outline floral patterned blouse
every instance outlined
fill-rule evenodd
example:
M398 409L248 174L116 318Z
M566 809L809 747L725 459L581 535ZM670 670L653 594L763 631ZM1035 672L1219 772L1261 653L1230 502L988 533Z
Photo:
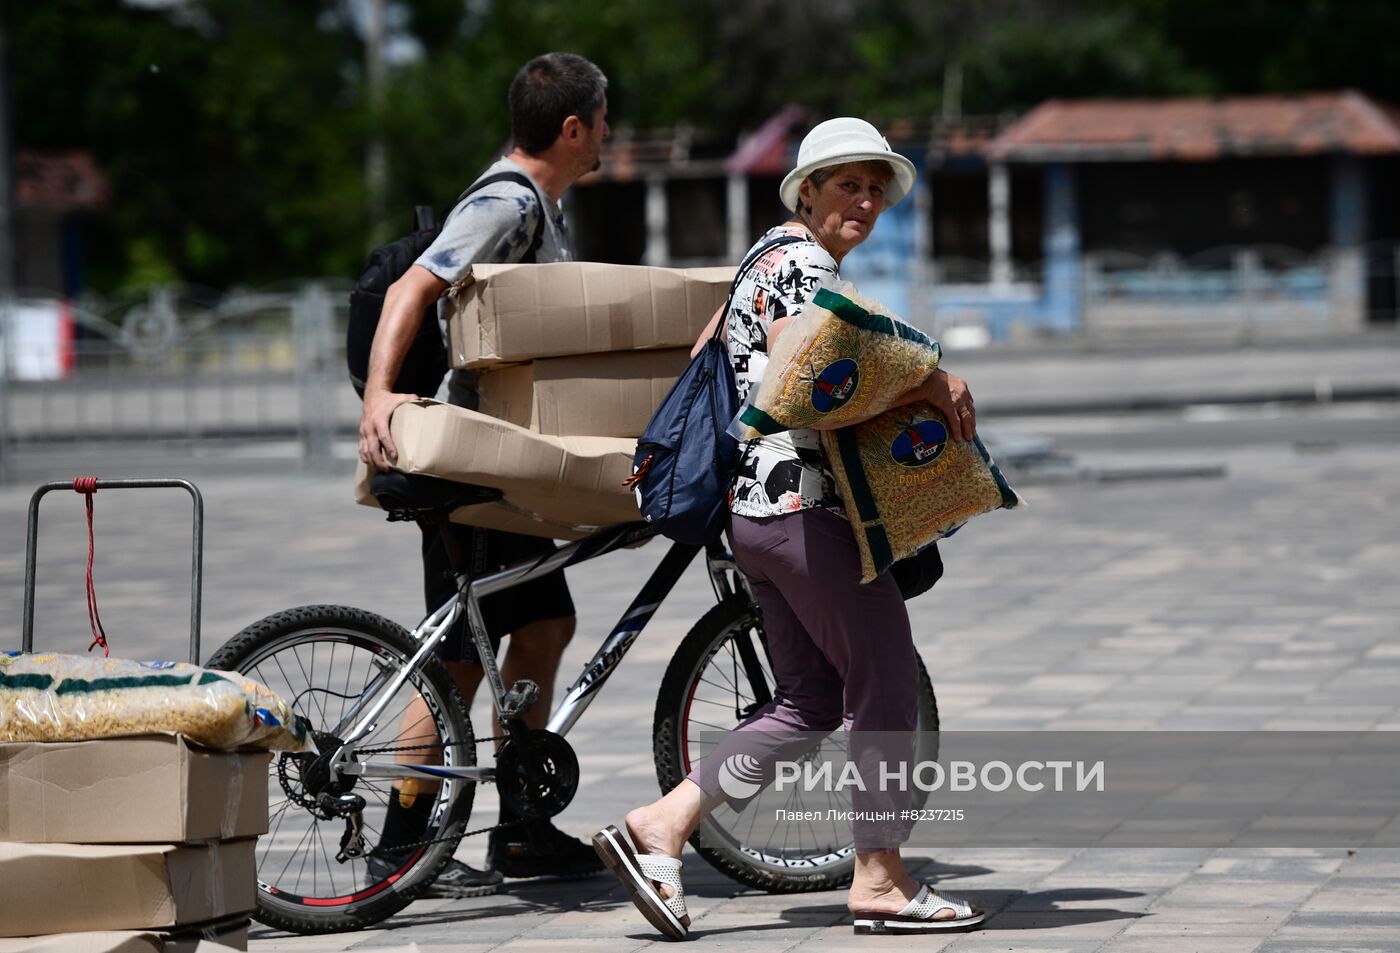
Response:
M773 248L759 258L736 287L726 324L728 350L735 372L740 401L746 401L750 388L760 382L766 362L768 331L774 321L800 312L820 287L835 290L840 281L837 263L805 228L787 225L768 230L753 247L786 235L798 235L803 240ZM768 517L820 506L845 514L828 461L816 430L801 429L763 437L743 443L740 466L731 492L731 512L748 517Z

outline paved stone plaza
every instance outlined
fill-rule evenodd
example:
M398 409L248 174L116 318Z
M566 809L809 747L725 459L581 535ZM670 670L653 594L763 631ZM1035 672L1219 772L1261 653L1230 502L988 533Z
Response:
M948 573L933 592L910 605L916 640L933 679L945 729L1400 729L1400 522L1400 453L1394 404L1155 417L986 420L986 427L1049 434L1080 463L1104 467L1223 463L1223 479L1024 480L1029 509L980 518L943 547ZM981 932L896 940L852 936L841 893L771 896L740 888L688 852L685 870L695 946L729 951L830 950L887 946L958 951L1284 951L1400 950L1400 849L1105 849L916 850L917 873L993 914ZM206 496L204 654L248 622L283 607L314 602L349 602L412 625L418 605L417 534L351 502L348 475L302 475L283 467L261 477L216 459L190 463ZM568 883L514 882L493 898L419 902L377 930L324 937L288 937L254 925L254 952L368 949L415 943L424 951L633 950L661 942L610 876ZM172 490L97 494L97 588L115 654L184 657L188 607L188 501ZM559 826L580 835L619 820L627 808L656 796L649 737L655 688L676 642L713 599L694 566L570 737L581 758L583 785ZM64 493L43 504L38 645L81 652L88 640L81 581L87 542L77 495ZM570 571L581 627L565 663L565 681L577 671L663 551L657 542ZM0 647L18 647L26 485L0 486ZM71 454L54 459L55 477L103 470L104 458ZM486 824L495 816L493 792L482 790L474 817ZM458 856L479 864L485 841L464 843ZM121 458L128 475L154 462Z

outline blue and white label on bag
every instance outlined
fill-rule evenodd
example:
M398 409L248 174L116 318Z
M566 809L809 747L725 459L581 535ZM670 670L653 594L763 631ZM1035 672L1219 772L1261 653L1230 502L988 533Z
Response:
M896 463L909 468L917 468L932 463L942 454L947 444L948 436L946 428L940 421L930 419L909 422L901 431L892 442L890 448L891 457Z
M820 413L829 413L842 407L855 395L859 381L859 367L855 360L844 358L827 365L812 381L811 403L814 409Z

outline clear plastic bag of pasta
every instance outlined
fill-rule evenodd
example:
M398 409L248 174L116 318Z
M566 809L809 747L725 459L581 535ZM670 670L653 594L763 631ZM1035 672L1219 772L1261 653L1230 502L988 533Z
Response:
M307 723L269 688L239 674L208 669L186 663L99 658L53 653L31 654L5 653L0 654L0 742L44 742L75 741L158 733L180 734L199 744L216 749L255 748L294 751L307 749Z
M978 437L960 443L950 440L945 418L932 404L920 403L898 407L860 424L820 433L862 558L862 582L872 581L898 560L918 552L932 542L952 534L972 518L999 508L1020 508L1025 502L1009 485Z
M878 303L862 297L847 283L838 293L823 288L779 336L757 386L751 388L749 398L728 431L738 439L747 440L788 430L809 428L818 424L836 426L873 416L890 407L897 398L923 381L938 365L942 353L938 344L916 329L897 319Z

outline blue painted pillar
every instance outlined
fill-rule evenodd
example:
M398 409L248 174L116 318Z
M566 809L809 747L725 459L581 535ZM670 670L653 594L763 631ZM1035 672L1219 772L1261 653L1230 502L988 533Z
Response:
M1066 163L1053 163L1046 166L1044 172L1045 211L1043 244L1046 258L1045 265L1042 318L1045 326L1056 331L1079 330L1083 325L1082 280L1082 263L1075 169Z
M74 213L69 215L63 226L62 235L62 280L64 296L71 300L77 297L85 289L84 229L81 213Z
M1367 224L1366 201L1367 186L1363 162L1358 156L1342 155L1332 159L1330 217L1329 319L1332 326L1343 331L1362 327L1366 318L1366 270L1362 246L1366 239Z
M1337 156L1332 161L1332 184L1330 210L1330 243L1337 248L1358 245L1365 241L1366 221L1366 182L1361 158L1354 156Z

